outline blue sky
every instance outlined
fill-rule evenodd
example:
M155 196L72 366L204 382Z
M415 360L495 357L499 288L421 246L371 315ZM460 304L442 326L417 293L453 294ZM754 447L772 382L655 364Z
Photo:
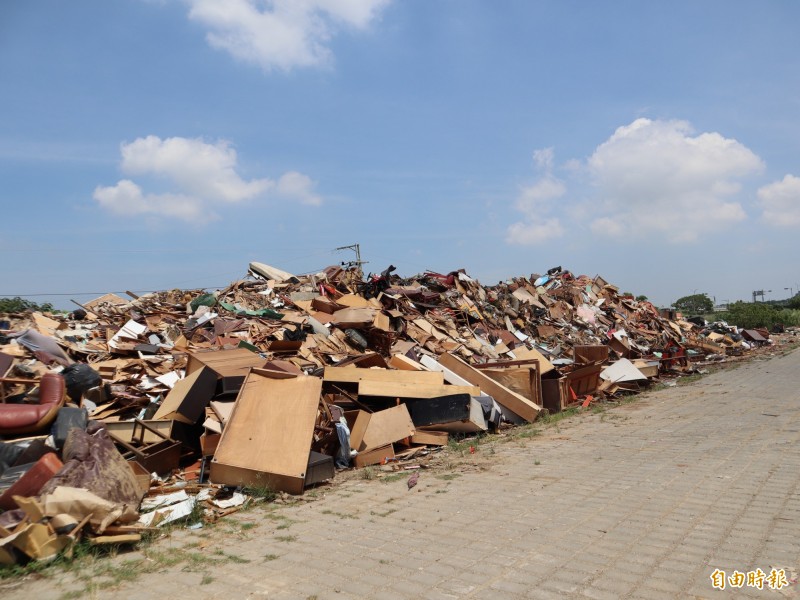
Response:
M0 171L2 280L0 295L69 294L37 297L64 307L106 291L222 286L243 275L252 259L302 274L353 257L335 247L360 242L367 270L380 271L392 262L405 277L429 269L445 272L463 267L486 284L563 265L577 274L597 275L663 305L692 292L707 292L719 301L749 298L753 289L774 290L767 298L783 298L800 286L797 262L800 225L800 4L790 1L695 1L649 2L410 0L133 0L0 3Z

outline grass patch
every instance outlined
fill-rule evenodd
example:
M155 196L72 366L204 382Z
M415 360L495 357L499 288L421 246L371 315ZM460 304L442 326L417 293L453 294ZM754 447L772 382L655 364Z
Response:
M537 422L546 425L552 425L577 414L580 412L580 407L571 407L557 413L547 413L537 419Z
M266 562L272 561L278 559L280 555L269 553L264 556L263 560Z
M461 454L462 456L469 451L472 446L477 450L479 446L486 439L486 434L480 434L476 436L471 436L467 438L463 437L459 437L456 433L456 435L451 435L448 441L447 448L452 452Z
M277 535L279 536L275 536L275 540L282 542L286 542L287 543L295 541L298 539L297 536L293 535Z
M323 514L329 515L333 515L343 519L356 519L357 517L356 515L349 513L345 513L329 509L325 509L320 512Z
M446 473L448 474L437 475L436 478L447 481L453 480L459 477L461 477L461 473Z
M366 480L371 480L375 479L377 475L374 466L367 466L360 470L360 478Z
M206 574L205 574L201 580L200 585L206 585L211 583L214 581L214 577L210 575Z
M250 486L245 487L241 490L246 494L254 498L269 502L274 501L277 496L277 492L271 488L271 486L267 483L258 481L258 482Z
M372 515L381 517L385 517L397 511L397 509L391 508L386 511L382 512L378 512L372 511L369 513Z
M384 483L388 483L401 480L408 475L404 472L396 472L398 473L393 473L385 476L380 479Z
M696 373L686 376L682 376L678 378L677 383L678 386L687 385L697 381L703 378L705 374L701 373Z

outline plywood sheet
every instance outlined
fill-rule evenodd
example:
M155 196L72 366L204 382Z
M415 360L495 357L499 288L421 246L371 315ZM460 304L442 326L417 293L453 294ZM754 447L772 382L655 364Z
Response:
M326 367L324 373L324 381L334 383L357 383L363 381L386 383L404 383L415 384L444 385L444 378L442 373L423 371L411 371L399 370L331 367Z
M360 381L358 387L358 396L372 396L396 398L412 398L419 399L434 398L451 395L466 394L473 396L480 396L480 389L473 385L462 386L446 385L435 385L412 383L402 383L367 381Z
M555 369L554 365L541 353L535 349L531 349L524 347L526 348L515 348L513 352L517 360L534 359L539 360L540 374L541 376Z
M363 411L359 412L351 431L351 448L360 452L382 447L412 436L416 431L406 406L402 404L397 406L370 414Z
M475 369L457 357L446 353L440 357L439 363L472 384L480 387L480 389L492 396L496 402L527 421L533 421L541 410L541 406L517 393L496 382L486 375Z
M321 390L321 379L305 376L286 379L275 379L262 372L250 372L244 383L218 446L211 470L211 481L231 485L270 485L273 489L302 494Z
M221 377L244 377L251 367L263 367L267 361L254 352L244 348L235 349L193 353L189 355L187 366L187 375L203 367L207 366Z

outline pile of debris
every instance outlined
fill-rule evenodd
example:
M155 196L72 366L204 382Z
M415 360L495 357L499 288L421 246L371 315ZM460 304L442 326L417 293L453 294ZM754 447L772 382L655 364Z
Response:
M0 564L47 558L69 548L81 535L95 544L134 542L145 532L181 518L213 520L247 504L249 493L267 490L301 494L306 487L332 479L337 469L402 463L437 451L453 435L473 434L533 421L545 410L551 413L637 391L664 375L691 371L698 360L720 360L772 342L768 332L686 320L624 295L600 277L575 276L562 268L485 287L462 270L444 274L428 272L403 280L390 268L365 280L357 269L334 266L314 275L297 276L261 263L251 263L248 277L217 292L175 290L126 299L111 293L82 305L70 314L0 314L0 440L0 542Z

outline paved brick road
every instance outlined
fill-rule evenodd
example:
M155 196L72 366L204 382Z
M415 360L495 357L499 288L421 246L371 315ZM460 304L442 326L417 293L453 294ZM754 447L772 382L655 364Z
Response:
M405 479L388 482L353 479L313 502L272 511L252 510L201 531L181 531L145 550L96 563L95 578L67 573L0 588L2 598L112 597L117 598L402 598L649 598L759 596L764 597L795 596L797 585L778 591L748 589L714 591L709 576L716 567L729 573L786 568L787 577L795 576L800 560L800 350L786 356L753 362L688 385L652 393L632 404L570 419L534 438L520 438L479 446L476 454L436 472L422 471L418 486L408 492ZM109 589L100 574L104 570L112 577L134 578ZM180 562L169 567L169 556Z

